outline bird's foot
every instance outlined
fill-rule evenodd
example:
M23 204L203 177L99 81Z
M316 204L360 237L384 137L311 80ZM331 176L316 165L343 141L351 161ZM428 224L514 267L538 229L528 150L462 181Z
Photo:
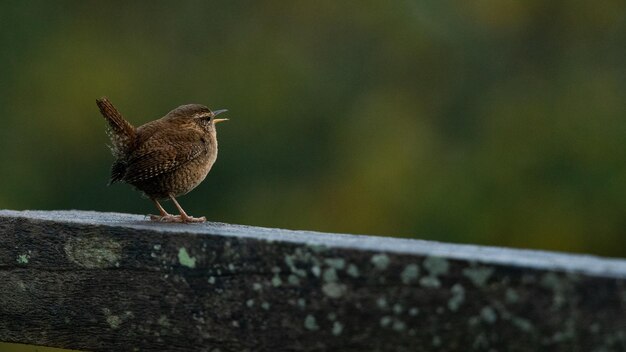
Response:
M178 223L201 223L206 222L206 218L204 217L195 218L195 217L184 215L174 215L168 214L166 215L149 215L150 219L157 222Z
M198 217L198 218L190 216L185 215L181 215L181 218L182 222L189 223L202 223L206 222L206 217Z
M154 215L150 214L149 216L151 220L152 221L159 222L163 222L178 223L182 222L181 217L180 215L173 215L169 214L163 215Z

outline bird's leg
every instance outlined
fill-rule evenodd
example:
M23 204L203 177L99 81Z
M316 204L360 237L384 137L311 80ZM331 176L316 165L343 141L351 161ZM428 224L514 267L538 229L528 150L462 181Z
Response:
M180 218L181 222L205 222L206 218L205 217L195 218L191 216L188 216L181 206L180 205L173 196L170 195L170 198L173 202L178 210L180 214Z
M149 216L152 221L165 222L181 222L181 217L170 214L164 209L156 199L152 199L160 213L160 215L154 215L150 214Z

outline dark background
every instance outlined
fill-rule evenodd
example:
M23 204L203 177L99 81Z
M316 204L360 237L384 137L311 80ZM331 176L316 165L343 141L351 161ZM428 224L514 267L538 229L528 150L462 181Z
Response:
M356 2L318 1L1 1L0 7L0 209L86 209L146 214L157 211L127 185L106 186L112 157L106 146L105 123L94 104L96 98L106 94L135 126L159 117L184 103L202 103L214 109L228 108L230 121L219 125L220 155L205 183L179 201L190 214L217 221L285 228L400 236L447 241L583 252L626 257L626 7L620 1L360 1Z

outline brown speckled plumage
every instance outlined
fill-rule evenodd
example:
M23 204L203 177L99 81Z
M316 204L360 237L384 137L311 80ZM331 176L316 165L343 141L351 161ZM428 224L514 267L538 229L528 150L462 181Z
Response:
M204 221L203 218L188 217L174 198L190 192L204 180L216 160L218 147L215 124L226 119L215 119L216 115L226 110L221 110L213 112L205 106L197 104L183 105L171 111L162 118L145 124L136 128L126 121L106 97L96 100L101 112L109 124L109 135L111 139L111 150L116 159L112 166L110 183L124 182L132 185L154 201L162 215L150 217L154 220L164 221L189 222ZM181 216L173 216L164 211L157 201L170 198L181 212Z

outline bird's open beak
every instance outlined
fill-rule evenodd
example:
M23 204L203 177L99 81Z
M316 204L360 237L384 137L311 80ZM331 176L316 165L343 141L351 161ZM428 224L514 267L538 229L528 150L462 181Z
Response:
M223 110L219 110L213 111L213 115L216 116L224 112L226 112L229 110L225 109L221 109ZM214 118L213 121L215 123L226 121L228 120L227 118L217 119Z

